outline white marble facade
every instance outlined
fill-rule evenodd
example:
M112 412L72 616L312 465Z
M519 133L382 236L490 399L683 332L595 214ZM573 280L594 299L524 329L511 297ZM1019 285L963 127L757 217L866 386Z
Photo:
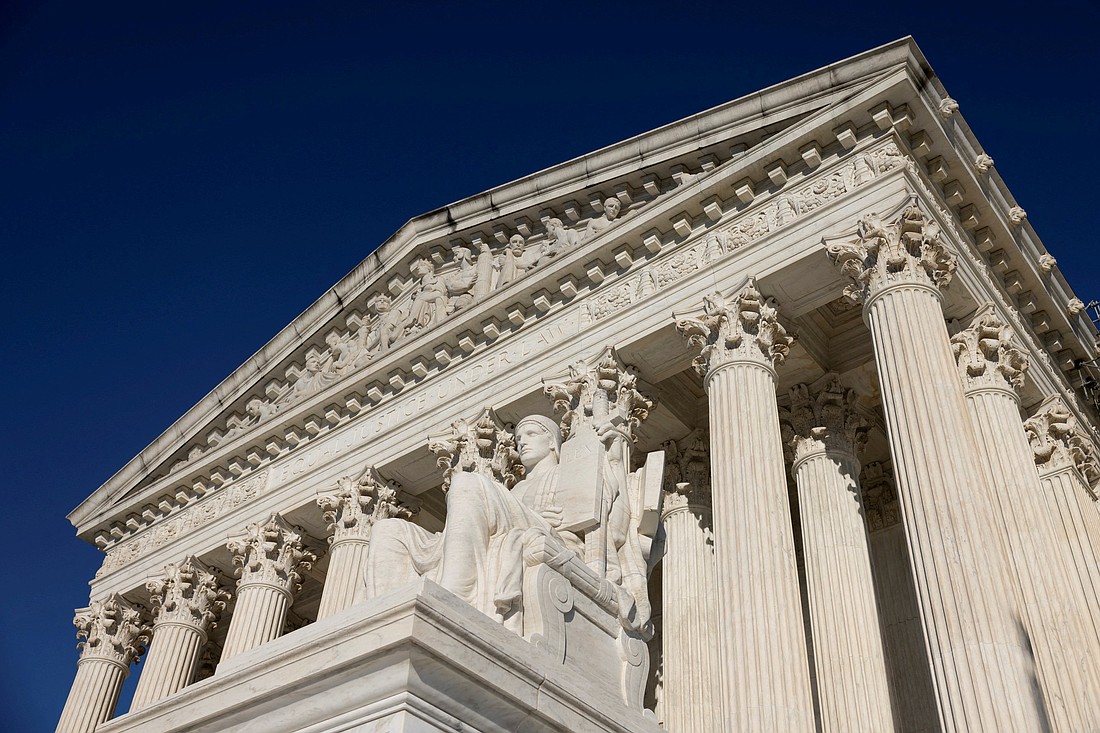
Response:
M638 731L867 732L1100 730L1100 511L1095 408L1075 390L1075 364L1096 357L1096 330L977 140L912 40L905 39L557 167L412 221L70 514L78 533L106 553L86 608L76 611L80 656L58 731ZM122 682L136 665L141 674L129 711L115 710Z

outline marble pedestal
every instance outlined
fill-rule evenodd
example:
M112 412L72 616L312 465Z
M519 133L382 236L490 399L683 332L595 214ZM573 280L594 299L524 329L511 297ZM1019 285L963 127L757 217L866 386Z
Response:
M487 731L660 733L656 723L624 705L617 685L561 663L426 579L347 610L239 655L219 667L217 674L139 711L122 716L99 727L96 733L233 733L415 732L469 730Z

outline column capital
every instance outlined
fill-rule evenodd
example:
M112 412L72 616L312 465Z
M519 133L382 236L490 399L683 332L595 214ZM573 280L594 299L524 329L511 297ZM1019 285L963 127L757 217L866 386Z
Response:
M172 563L165 566L163 577L146 583L155 611L154 624L177 623L192 626L204 632L213 627L229 598L229 594L221 586L218 576L199 560L192 556L180 563Z
M357 479L347 476L338 479L336 492L317 497L316 502L323 511L323 518L328 524L330 545L350 539L368 540L374 522L393 517L411 518L416 512L400 503L397 497L399 487L396 482L384 479L373 466L367 466Z
M875 531L899 524L901 520L899 504L894 481L893 471L886 463L875 461L867 464L863 469L860 481L863 494L863 501L868 531Z
M917 204L917 199L914 193L896 216L881 217L875 213L865 214L860 220L854 233L822 239L822 243L828 254L851 281L843 291L851 301L867 303L878 293L896 286L919 286L938 291L950 283L957 266L957 259L953 248L945 241L940 228Z
M141 605L129 602L116 592L104 599L91 601L88 607L76 611L74 619L80 651L80 660L99 659L113 662L127 669L131 663L137 661L144 652L149 639L149 629L145 620L145 609Z
M1043 402L1035 414L1023 423L1028 436L1039 471L1056 470L1072 467L1079 471L1091 488L1100 484L1100 464L1090 440L1060 396L1052 396Z
M454 473L466 471L480 473L511 488L523 475L523 468L520 462L514 438L492 408L487 407L473 420L457 419L445 431L429 435L428 449L437 456L437 465L444 471L443 490L448 491Z
M866 441L870 424L855 408L856 393L842 384L838 374L830 373L813 385L799 384L789 390L791 406L780 413L786 439L793 452L795 466L809 456L827 452L839 452L850 454L853 458Z
M623 361L614 348L609 346L594 358L586 360L580 359L570 364L566 373L543 381L543 392L553 403L555 412L563 413L560 424L563 439L568 439L580 425L593 425L597 417L604 416L619 424L628 436L633 437L635 428L648 417L655 403L638 389L640 380L636 369Z
M1013 331L993 309L992 304L986 304L975 315L969 327L957 333L950 339L964 386L967 390L999 388L1015 393L1023 385L1026 373L1030 365L1028 357L1016 344Z
M317 558L316 554L306 547L303 530L290 524L277 512L264 523L250 523L244 533L227 543L227 547L233 554L239 577L238 586L253 584L271 585L291 594L299 589L301 578L300 571L309 569Z
M717 369L725 365L740 362L750 362L771 370L785 361L793 340L778 319L778 308L773 298L763 296L757 288L755 278L749 278L746 284L727 297L718 291L703 298L703 310L702 315L676 319L676 327L691 345L700 349L700 355L693 360L693 365L698 373L706 379Z
M706 430L698 428L679 440L668 440L662 444L665 454L666 465L663 489L665 493L662 515L667 515L682 508L693 507L711 508L710 457L709 435Z

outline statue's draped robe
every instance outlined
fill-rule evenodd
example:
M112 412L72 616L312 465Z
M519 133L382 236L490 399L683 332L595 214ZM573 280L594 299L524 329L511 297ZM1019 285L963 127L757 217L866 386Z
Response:
M510 614L522 591L523 547L534 536L555 534L538 510L553 505L559 467L552 466L519 483L510 491L501 484L478 473L462 472L454 474L447 496L447 521L443 532L433 533L402 519L385 519L373 527L365 579L369 596L373 597L406 584L418 577L428 577L459 596L489 616L503 620Z

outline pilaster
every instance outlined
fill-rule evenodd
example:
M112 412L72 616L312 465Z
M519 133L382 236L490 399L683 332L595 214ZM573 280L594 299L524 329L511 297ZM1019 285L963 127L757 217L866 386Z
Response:
M724 730L807 732L815 730L806 646L776 398L776 366L786 358L792 340L779 322L776 302L763 296L751 279L729 297L717 292L704 298L703 313L697 317L678 319L677 328L700 352L693 364L703 377L710 408L712 498L720 623L718 639L724 709Z
M130 665L139 659L148 638L148 630L143 618L144 608L127 601L117 593L103 600L92 601L89 606L76 612L74 622L77 628L81 651L75 678L56 729L57 733L91 733L100 724L114 716L122 684L129 672Z
M223 663L238 654L263 644L281 635L294 594L300 589L301 571L310 568L318 556L306 547L302 530L291 525L278 514L274 514L266 522L250 524L243 535L230 541L227 546L234 556L240 578L238 582L237 597L221 659Z
M845 291L851 299L863 302L864 316L871 332L897 481L897 488L919 599L943 731L1039 731L1048 729L1034 686L1034 667L1029 646L1022 632L1015 583L997 526L995 509L981 464L981 455L962 390L943 317L941 288L951 282L957 258L936 223L921 210L914 195L895 216L864 215L853 234L823 241L827 251L851 280Z
M1002 536L1009 553L1034 654L1046 709L1054 731L1090 730L1100 727L1100 651L1091 621L1080 599L1079 586L1067 574L1067 564L1072 562L1064 536L1058 538L1033 465L1033 457L1022 425L1017 389L1022 386L1029 363L1004 321L988 306L980 310L969 327L951 338L970 413L978 436L985 473L997 507Z
M191 557L181 563L166 566L162 578L147 583L154 609L154 622L149 652L135 691L131 709L137 710L175 693L193 681L207 634L224 608L230 594L221 589L217 576L196 558Z
M887 674L859 482L857 451L865 441L869 424L854 408L854 393L841 384L836 374L829 374L813 388L803 384L790 390L791 408L782 414L793 455L792 472L797 482L814 657L823 733L888 733L894 729Z
M697 430L680 440L665 442L666 466L662 520L665 531L665 552L662 561L662 625L663 665L661 714L664 727L673 733L719 733L722 729L715 712L721 705L720 662L717 634L719 623L711 510L709 437L704 430Z
M317 504L323 510L330 534L329 565L318 613L318 621L366 599L366 589L362 575L365 567L372 527L378 521L390 517L410 518L415 513L400 504L397 498L397 484L381 477L373 467L367 467L357 479L348 476L338 479L336 492L316 498Z

